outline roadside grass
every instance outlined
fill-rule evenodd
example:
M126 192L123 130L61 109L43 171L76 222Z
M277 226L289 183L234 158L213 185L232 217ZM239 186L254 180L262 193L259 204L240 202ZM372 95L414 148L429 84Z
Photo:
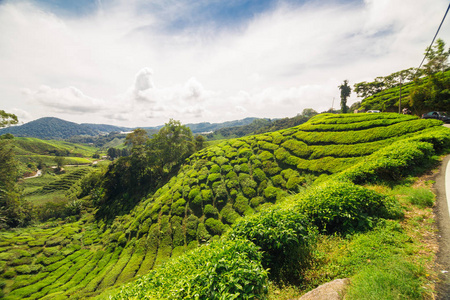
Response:
M432 207L434 203L434 194L430 191L431 181L427 180L427 175L420 178L411 178L408 183L391 188L386 186L372 185L367 187L388 195L395 195L405 211L405 217L401 220L383 220L371 231L344 236L340 235L320 235L312 259L311 267L304 272L301 286L288 285L278 285L272 282L269 285L269 299L290 299L297 298L320 285L338 278L350 278L351 282L346 299L435 299L434 284L439 276L434 269L435 255L437 251L437 244L435 218Z

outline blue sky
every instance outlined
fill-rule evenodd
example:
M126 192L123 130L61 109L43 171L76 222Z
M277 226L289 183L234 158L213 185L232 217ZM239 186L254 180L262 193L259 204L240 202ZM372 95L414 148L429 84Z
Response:
M127 126L147 126L160 125L172 118L186 123L219 122L250 117L282 118L295 116L307 107L320 111L327 110L339 97L338 85L346 78L352 84L418 65L437 28L448 5L448 0L416 0L412 1L396 0L264 1L174 0L101 0L93 1L22 0L0 2L0 109L17 114L22 123L50 115L75 122L103 123ZM439 37L450 43L450 21L446 20ZM359 100L353 93L349 104Z

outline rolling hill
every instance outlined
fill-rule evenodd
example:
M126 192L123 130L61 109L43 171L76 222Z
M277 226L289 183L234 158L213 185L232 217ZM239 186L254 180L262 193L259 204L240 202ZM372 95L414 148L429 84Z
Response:
M434 120L422 120L412 116L383 113L379 114L317 115L302 125L274 132L224 141L193 154L177 174L164 186L137 205L130 213L116 218L111 226L87 213L78 223L56 224L51 228L35 227L0 233L0 277L4 295L8 299L82 299L97 295L114 286L119 286L153 270L176 256L186 263L192 259L182 253L210 242L213 246L199 248L197 257L232 251L238 247L257 262L261 257L248 248L251 242L231 244L221 241L215 244L225 232L238 232L235 225L249 218L266 221L264 212L281 205L287 209L293 205L321 225L334 218L315 215L316 199L327 198L320 195L337 195L340 189L367 196L370 201L377 199L384 210L384 198L355 185L379 180L395 180L426 164L434 154L450 147L450 130L442 126L442 122ZM342 212L343 222L361 221L352 214L364 214L368 227L376 219L385 217L367 207L363 202L350 213ZM138 281L139 286L129 286L118 298L139 297L140 288L149 282ZM145 295L164 298L166 290L146 290ZM177 282L190 286L195 277L177 278ZM265 277L260 265L247 265L252 270ZM310 187L321 187L322 182L329 184L308 194ZM247 266L245 261L239 261L239 267ZM264 288L255 291L264 296ZM332 228L331 223L324 230ZM337 229L340 223L333 223Z
M52 117L46 117L18 126L16 126L0 129L0 135L8 133L18 137L33 137L41 139L66 139L78 135L84 135L95 136L101 134L105 134L114 131L128 131L128 128L118 127L109 125L93 124L79 124Z
M0 129L0 135L8 133L18 137L33 137L41 139L52 140L68 139L77 136L92 136L105 135L114 132L129 132L136 128L122 127L103 124L91 124L89 123L79 124L52 117L45 117L22 125L5 128ZM188 124L185 126L189 127L194 134L198 134L213 131L222 128L246 125L250 123L257 118L247 118L240 120L230 121L219 123L212 123L206 122L195 124ZM151 132L155 132L164 125L151 127L141 127Z

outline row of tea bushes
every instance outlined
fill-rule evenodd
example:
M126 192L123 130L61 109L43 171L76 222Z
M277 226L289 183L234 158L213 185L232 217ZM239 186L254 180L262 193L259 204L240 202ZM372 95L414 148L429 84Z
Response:
M266 299L268 278L280 282L299 282L306 268L319 230L331 233L349 233L374 228L378 220L386 218L395 218L401 216L399 208L392 199L349 182L330 181L316 187L302 195L297 195L285 200L286 202L264 209L260 212L237 222L229 232L219 240L203 246L169 261L161 267L140 278L135 282L124 287L111 299Z

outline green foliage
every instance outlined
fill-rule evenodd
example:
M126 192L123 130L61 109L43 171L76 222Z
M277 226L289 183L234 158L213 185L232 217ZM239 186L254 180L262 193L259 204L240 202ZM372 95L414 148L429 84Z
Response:
M262 265L270 270L269 276L274 280L288 282L295 282L299 280L303 269L307 266L307 262L309 258L312 244L314 243L315 231L310 229L310 224L308 218L304 215L294 210L275 208L274 209L264 210L259 213L241 220L234 225L232 230L227 236L232 239L239 238L244 238L253 242L260 247L263 254Z
M220 211L220 214L223 220L224 221L229 224L231 224L235 223L238 218L240 217L238 213L234 210L232 205L233 204L229 203Z
M380 180L396 180L405 175L414 173L416 167L425 165L431 160L434 153L433 145L428 143L404 140L395 143L376 152L365 160L349 168L337 175L337 178L350 180L355 183L370 182L374 182Z
M374 227L379 218L397 218L402 215L401 210L395 200L360 186L347 182L330 181L312 188L302 196L301 195L297 204L297 209L305 213L318 228L328 233L350 233L368 230Z
M348 108L347 105L347 98L350 96L351 92L351 88L348 84L348 80L344 80L343 84L337 87L340 89L340 94L341 102L340 104L342 113L347 113Z
M11 227L24 226L30 223L32 218L30 204L22 199L19 193L18 187L16 183L18 177L17 166L11 140L7 139L0 139L0 228L6 228ZM4 111L0 111L3 120L10 118L10 115L5 113Z
M171 208L172 214L180 216L184 216L185 212L185 206L186 202L184 199L180 199L173 203Z
M244 299L264 298L267 293L267 273L260 264L261 255L254 244L246 240L237 239L233 241L222 241L209 244L170 261L162 267L137 280L137 284L124 288L111 299L127 299L131 298L140 299L146 298L165 299L232 299L238 297Z
M206 217L211 218L217 218L219 213L217 209L218 208L216 208L210 204L207 204L204 208L204 213Z
M213 235L220 235L224 232L225 228L223 224L223 223L216 219L212 218L208 218L205 222L205 225L208 231L209 232Z

